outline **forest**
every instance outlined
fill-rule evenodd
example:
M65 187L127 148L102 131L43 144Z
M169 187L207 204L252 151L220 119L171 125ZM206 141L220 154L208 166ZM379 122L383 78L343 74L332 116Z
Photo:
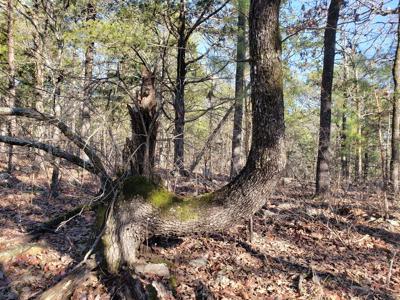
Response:
M0 0L0 299L80 300L131 299L145 300L290 299L400 299L400 2L387 0Z

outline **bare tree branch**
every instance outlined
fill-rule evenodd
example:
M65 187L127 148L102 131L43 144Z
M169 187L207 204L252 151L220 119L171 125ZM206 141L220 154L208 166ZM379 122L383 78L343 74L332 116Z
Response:
M203 23L221 11L230 1L231 0L226 0L223 4L211 13L206 16L205 15L205 14L207 10L210 6L212 2L213 1L209 1L209 2L204 9L199 17L193 25L188 31L186 34L185 40L187 41L193 32Z
M79 148L84 151L92 163L92 167L97 171L91 172L100 176L107 181L111 181L111 179L108 175L100 159L90 145L80 137L80 136L73 132L71 128L67 126L64 122L50 115L42 113L36 110L27 108L11 107L0 107L0 116L17 116L31 118L36 120L45 122L48 124L56 126L63 134Z
M55 156L66 160L85 169L91 173L98 175L96 169L91 162L83 160L79 157L64 151L59 148L52 145L39 142L38 141L28 140L7 136L0 135L0 142L2 142L10 145L31 147L42 150Z

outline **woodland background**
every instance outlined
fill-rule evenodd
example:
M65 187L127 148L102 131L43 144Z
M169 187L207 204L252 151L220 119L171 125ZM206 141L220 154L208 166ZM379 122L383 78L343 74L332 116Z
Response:
M148 245L144 255L157 256L167 263L173 275L161 282L171 291L169 296L183 299L194 297L195 290L204 285L218 298L233 299L264 299L277 296L310 299L368 298L397 299L400 288L400 271L398 253L400 236L398 191L400 155L400 108L395 67L398 45L399 9L396 1L349 0L342 3L336 34L331 115L329 157L330 184L327 192L314 199L320 131L321 83L324 55L324 41L329 3L324 0L282 1L280 14L284 79L287 166L277 192L254 218L250 236L243 224L223 235L156 241ZM24 107L53 116L67 124L95 150L107 171L115 178L130 168L125 155L127 140L132 137L128 105L133 105L141 92L143 69L151 71L154 77L159 125L153 168L169 189L179 194L194 195L214 190L234 178L245 164L251 142L251 114L248 42L248 0L227 1L94 1L31 1L9 0L1 2L0 67L0 103L2 107ZM91 212L79 211L54 234L44 235L45 245L36 242L9 255L11 236L25 242L26 234L35 225L95 199L100 183L95 176L67 161L51 156L58 148L87 160L86 154L45 120L3 116L8 112L0 111L0 155L1 213L0 282L0 299L35 298L46 288L55 284L83 257L94 236L86 229L96 218ZM94 276L86 279L73 295L74 299L107 299L116 291L103 279ZM38 142L59 147L46 154L29 146ZM28 147L8 146L9 137ZM153 277L141 279L143 284L152 285Z

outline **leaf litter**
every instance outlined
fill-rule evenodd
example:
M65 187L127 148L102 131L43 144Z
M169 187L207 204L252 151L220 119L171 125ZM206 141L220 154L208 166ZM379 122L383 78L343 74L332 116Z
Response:
M335 192L331 199L323 200L312 197L312 187L293 185L278 188L276 193L254 217L254 233L250 242L247 220L223 233L216 233L205 236L195 235L187 237L147 240L140 251L146 261L166 264L170 270L170 278L145 275L140 277L141 283L167 289L164 299L195 299L195 293L201 283L217 299L400 299L400 254L396 255L400 249L400 211L395 202L391 203L389 218L384 218L382 194L374 191L366 192L355 188L346 192ZM95 217L90 211L72 220L57 233L45 233L35 246L7 259L0 259L0 299L33 299L63 278L82 258L94 238L90 229ZM30 182L29 177L17 173L19 184L15 187L1 188L0 193L0 253L19 243L26 244L27 233L32 226L73 208L92 197L96 187L88 184L94 180L87 178L85 187L63 181L62 196L56 199L49 198L44 191L47 178L38 176L35 183L36 191L27 188ZM72 299L111 299L117 289L102 271L92 275L75 290ZM188 194L210 189L204 182L199 186L197 181L177 183L176 191ZM215 181L211 188L217 188Z

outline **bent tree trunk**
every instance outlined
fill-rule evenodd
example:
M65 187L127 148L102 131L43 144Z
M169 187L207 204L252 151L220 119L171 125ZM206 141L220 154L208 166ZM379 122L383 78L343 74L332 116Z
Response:
M251 148L246 166L232 182L216 192L189 199L178 197L143 177L130 177L124 182L120 193L110 210L103 237L104 251L109 270L116 273L122 264L134 265L137 260L137 250L145 236L158 235L181 235L197 232L211 232L225 229L239 222L240 218L248 218L263 206L267 198L273 191L286 162L284 142L284 110L282 85L281 46L279 30L279 14L280 0L252 0L250 11L250 45L252 90L251 97L253 108L253 138Z

